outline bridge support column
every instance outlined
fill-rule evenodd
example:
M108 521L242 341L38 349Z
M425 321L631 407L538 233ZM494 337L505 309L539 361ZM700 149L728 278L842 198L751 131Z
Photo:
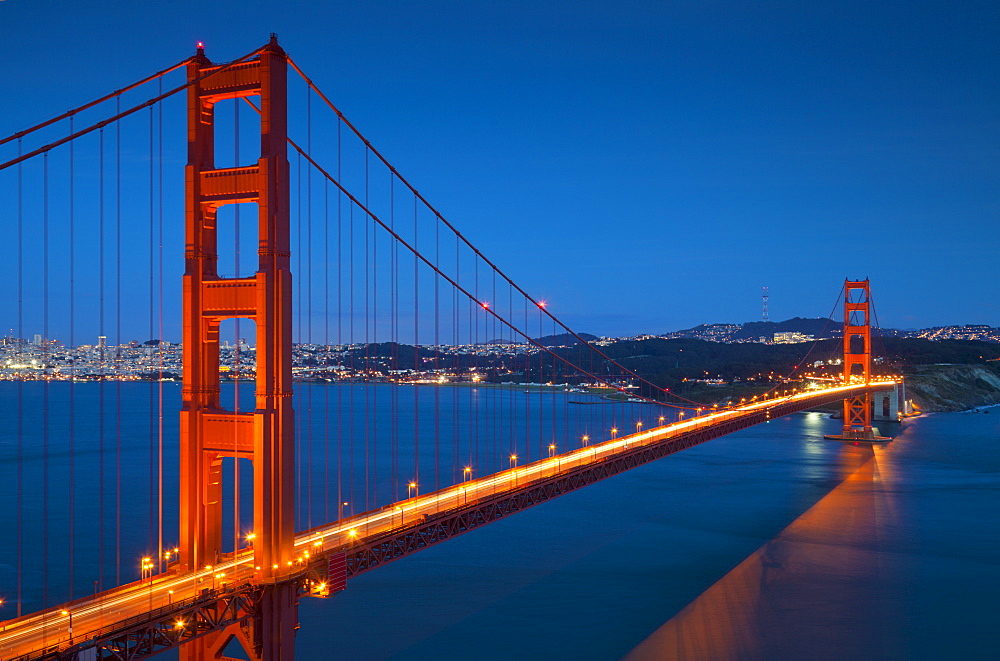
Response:
M259 661L291 661L297 614L296 601L299 582L291 571L294 561L294 451L292 392L292 282L290 268L289 171L287 156L287 57L274 36L255 58L230 66L214 66L200 49L188 65L188 164L186 170L186 234L183 309L183 385L180 444L180 566L186 570L203 570L224 560L223 547L220 468L223 457L251 459L253 466L253 531L253 559L241 555L241 561L256 568L252 581L259 586L259 606L252 620L194 640L179 649L183 661L220 659L226 645L236 636ZM255 409L252 413L223 410L220 399L219 354L219 325L224 319L252 319L257 331ZM260 157L250 165L219 169L215 167L215 105L222 100L240 101L248 96L260 96ZM258 208L258 264L253 276L225 278L218 275L217 212L222 205L255 202Z
M179 647L180 661L225 661L233 658L226 655L231 645L238 644L252 661L294 660L294 638L298 625L298 605L299 585L297 581L287 581L282 583L262 586L255 592L253 615L224 629L200 636ZM219 617L224 617L225 613L219 613Z
M843 361L843 384L862 383L867 386L871 384L870 282L866 279L862 281L845 280L844 292ZM873 400L870 390L844 400L842 435L827 435L826 439L850 441L884 441L892 439L878 435L878 430L872 426Z

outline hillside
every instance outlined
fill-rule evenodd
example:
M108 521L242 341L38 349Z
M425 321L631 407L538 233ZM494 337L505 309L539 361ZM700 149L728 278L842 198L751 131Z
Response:
M1000 403L1000 365L995 364L981 365L956 365L918 365L909 367L904 370L908 398L912 398L918 410L927 412L936 411L957 411Z

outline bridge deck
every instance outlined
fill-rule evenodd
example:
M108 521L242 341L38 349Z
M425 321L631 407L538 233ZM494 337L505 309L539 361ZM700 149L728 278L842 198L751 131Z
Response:
M343 564L349 578L510 514L674 452L765 421L863 392L867 386L853 385L806 392L729 409L601 442L380 508L298 534L295 542L298 560L290 565L286 577L316 591L318 585L325 585L330 558ZM119 658L142 658L254 614L255 570L249 548L215 566L195 571L170 570L150 580L136 582L4 623L0 638L0 658L22 661L46 658L75 658L75 652L96 646L114 648ZM892 388L895 382L881 382L868 389ZM112 654L101 651L93 659L112 658Z

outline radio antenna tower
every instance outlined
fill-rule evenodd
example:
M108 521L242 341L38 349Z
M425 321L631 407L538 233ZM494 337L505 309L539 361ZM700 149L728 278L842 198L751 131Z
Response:
M768 305L769 295L767 286L762 286L762 322L768 322L769 320Z

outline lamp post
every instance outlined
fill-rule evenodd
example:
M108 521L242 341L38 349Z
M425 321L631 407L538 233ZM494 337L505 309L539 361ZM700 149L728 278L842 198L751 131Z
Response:
M515 488L517 485L517 471L516 473L517 459L518 458L517 454L511 454L509 458L510 458L510 466L512 471L514 483Z
M73 637L73 633L72 612L65 610L60 610L61 614L68 617L68 627L69 641L72 645Z
M549 458L551 458L555 456L556 445L553 443L548 446L549 454Z
M471 480L472 474L472 468L468 466L464 467L463 474L463 481L467 482Z
M615 439L617 435L618 431L618 427L614 427L611 429L612 439Z
M589 435L583 435L582 438L582 447L587 447L589 442Z
M408 498L419 496L418 484L414 481L408 484ZM411 494L412 491L412 496Z

